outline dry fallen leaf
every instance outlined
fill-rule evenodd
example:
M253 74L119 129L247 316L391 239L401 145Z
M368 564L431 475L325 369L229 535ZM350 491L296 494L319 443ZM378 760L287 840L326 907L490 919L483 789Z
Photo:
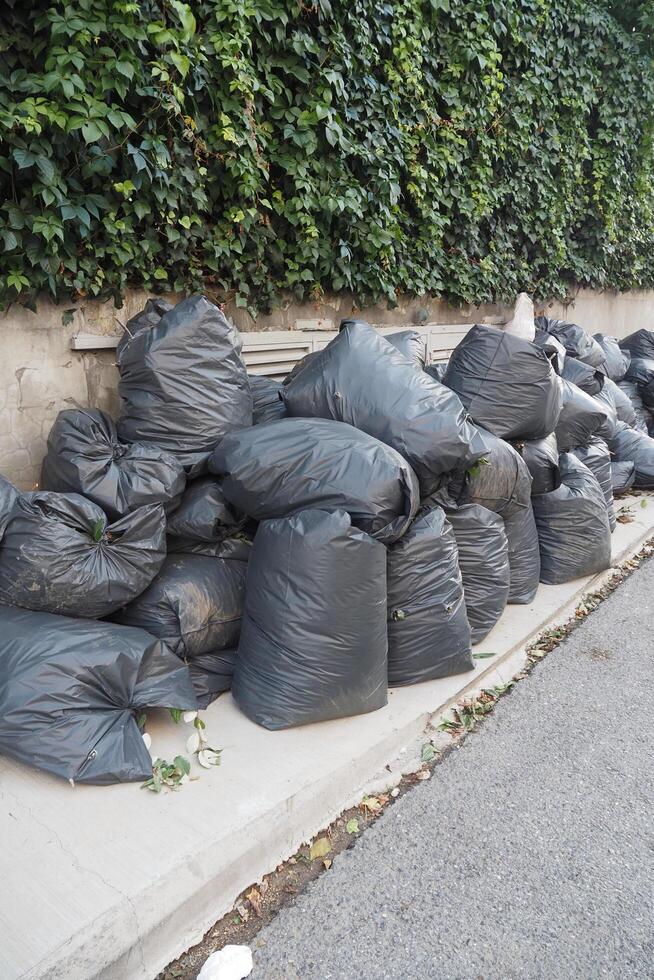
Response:
M313 842L310 848L310 859L313 860L317 858L322 858L331 852L331 844L327 837L322 837Z
M333 863L331 859L323 859L323 864L326 870L329 870Z
M256 888L252 888L245 896L250 903L255 912L255 913L260 918L262 914L261 905L261 896L259 892Z
M380 811L382 807L380 800L375 797L367 797L361 802L360 807L363 809L367 810L371 813L376 813Z

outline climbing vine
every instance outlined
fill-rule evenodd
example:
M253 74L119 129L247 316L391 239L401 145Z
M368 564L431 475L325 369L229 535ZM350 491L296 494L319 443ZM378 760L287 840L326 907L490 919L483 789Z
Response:
M128 286L177 291L200 289L254 310L271 308L284 291L303 299L349 288L362 299L394 299L399 292L436 293L464 302L510 297L523 288L542 296L563 295L574 284L622 289L654 285L654 195L652 179L654 96L649 4L552 0L199 0L190 5L176 0L78 0L74 3L4 0L0 36L0 240L0 305L18 301L32 306L43 290L59 301L88 296L120 296Z

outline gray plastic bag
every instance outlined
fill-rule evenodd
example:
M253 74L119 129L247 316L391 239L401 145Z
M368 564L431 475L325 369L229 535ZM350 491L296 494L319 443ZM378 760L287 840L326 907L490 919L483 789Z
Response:
M19 492L10 482L0 475L0 544L2 541L3 535L15 502L19 496Z
M639 395L645 407L651 411L654 409L654 358L648 358L632 357L626 376L626 380L633 382L637 385Z
M148 442L167 450L177 456L192 477L203 472L210 452L226 433L252 424L252 397L245 366L241 358L241 343L237 332L217 307L202 296L192 296L180 302L149 329L140 330L121 350L118 360L120 375L119 392L124 402L124 414L118 423L119 437L126 442Z
M234 537L229 537L219 541L200 541L187 538L167 537L167 548L169 556L175 554L199 555L227 560L248 561L251 549L252 541L246 536L244 532L238 531ZM254 529L250 532L254 535Z
M544 439L516 442L514 447L526 464L532 479L531 495L550 492L558 488L561 482L558 461L559 455L556 437L553 433Z
M611 455L607 445L601 438L593 437L585 447L576 447L571 453L592 471L597 480L604 495L609 519L609 525L612 532L616 526L616 518L613 499L613 489L611 469Z
M193 710L198 706L187 668L161 642L142 630L130 629L106 623L23 610L12 607L0 607L0 754L76 782L106 785L118 782L143 780L152 776L152 761L137 724L137 713L156 707Z
M221 694L230 690L237 654L236 648L235 649L215 650L202 654L195 655L188 663L189 672L198 704L199 709L204 710Z
M443 475L457 469L466 469L484 454L485 446L478 431L470 423L458 398L448 389L434 381L423 371L418 371L378 333L365 323L358 321L346 326L309 365L285 386L282 393L289 415L324 418L349 423L395 449L407 460L417 475L423 497L437 488Z
M420 511L405 535L388 549L387 563L388 675L389 686L402 686L456 674L473 668L470 627L468 623L455 536L443 510L439 506Z
M646 329L639 329L619 341L619 345L622 351L628 352L631 358L637 357L642 358L654 358L654 332Z
M431 364L424 369L427 374L434 380L442 384L445 374L447 370L448 362L436 362Z
M466 474L462 489L457 492L457 503L477 503L500 515L504 522L509 549L509 561L511 577L509 599L509 604L526 604L532 601L537 591L539 580L539 558L538 543L531 503L531 478L527 465L518 452L506 442L487 433L483 433L489 447L485 460Z
M425 363L425 344L420 334L416 330L409 329L388 334L378 334L395 349L420 369L424 369ZM355 318L343 318L339 326L339 332L353 325L360 325L370 330L370 325L365 321Z
M17 498L11 511L0 549L0 603L46 612L93 618L106 616L141 593L148 586L163 564L165 557L165 515L161 504L144 506L110 524L101 508L80 495L40 492L24 494Z
M558 375L562 375L564 370L566 358L566 349L556 338L545 330L538 328L535 332L534 344L543 350L554 370Z
M542 439L554 430L562 406L558 379L543 351L531 343L490 326L474 325L451 355L443 382L457 393L475 421L498 437L506 439Z
M411 330L407 330L384 335L384 339L388 342L399 352L412 362L421 370L425 368L425 344L423 339L417 331ZM341 325L341 330L344 324L351 321L344 321Z
M623 423L618 423L618 430L609 447L615 462L633 462L635 466L634 487L641 489L654 489L654 439L643 433L629 428Z
M408 360L421 369L425 367L425 345L418 331L409 330L391 334L382 335L375 330L376 334L384 339L396 351L400 353ZM304 356L284 379L282 383L284 387L306 367L320 356L321 351L312 351ZM342 319L339 328L339 333L348 326L356 324L368 329L373 329L365 321L354 319Z
M611 469L612 487L614 496L622 495L626 492L634 485L636 473L635 462L628 460L623 462L611 461Z
M381 709L387 702L386 548L351 525L349 516L343 511L308 510L283 518L262 522L257 532L248 569L245 610L231 692L238 705L249 718L272 731Z
M623 379L629 366L631 356L628 350L622 350L617 339L612 336L608 336L598 333L593 335L593 339L597 342L604 352L606 373L613 382L618 382Z
M254 375L248 375L253 401L253 424L257 425L266 422L286 417L286 409L280 397L280 393L282 386L279 382L264 376Z
M586 393L570 382L561 379L563 406L555 431L559 452L567 452L574 447L586 445L591 437L596 434L606 425L609 412L605 405Z
M630 402L633 415L632 421L626 415L626 409L623 409L619 416L621 420L626 422L630 427L646 434L648 433L648 415L641 398L636 384L626 379L618 383L618 387Z
M615 423L618 421L623 421L633 428L637 428L637 420L633 405L628 395L621 387L622 382L619 384L607 378L603 389L597 399L603 402L611 405L615 411L616 416Z
M631 412L631 405L623 394L614 382L607 378L604 386L601 392L594 397L603 407L607 413L607 419L597 431L597 436L607 442L609 442L615 434L618 421L618 401L623 406L625 400L629 405L629 409Z
M382 541L391 543L403 534L419 507L419 492L416 478L409 465L395 450L362 431L346 424L324 419L288 418L237 432L223 440L211 457L209 464L211 471L223 476L222 487L225 497L236 509L258 520L287 516L299 510L315 507L322 509L341 509L349 512L353 524Z
M172 555L167 558L159 574L144 592L112 616L114 622L144 629L161 639L180 657L191 660L196 656L216 650L235 647L239 637L245 590L246 562L234 560L223 560L199 555Z
M580 360L596 368L601 368L606 362L606 356L602 348L594 338L578 325L567 321L540 316L536 318L535 322L537 329L544 329L564 345L567 355Z
M166 511L173 509L179 502L186 483L186 475L182 465L175 456L155 446L144 443L121 444L118 439L115 423L107 413L92 409L74 409L60 412L49 434L46 455L42 464L41 486L43 490L78 493L97 504L112 519L117 519L141 506L156 503L162 503Z
M178 509L168 517L167 532L170 537L179 538L202 542L219 542L233 535L238 529L241 522L226 500L219 482L212 476L198 478L189 482Z
M589 395L594 396L598 395L602 391L604 384L606 375L603 371L572 357L567 357L561 377L574 384Z
M563 453L560 458L562 482L558 490L534 498L533 503L541 555L541 582L548 584L560 584L605 570L611 563L611 535L605 499L597 479L589 469L571 454Z
M446 511L447 518L452 527L456 541L468 620L470 625L472 643L477 644L485 638L500 618L508 602L510 579L508 555L508 544L502 518L481 505L470 504Z
M158 324L163 315L174 309L173 305L161 297L152 297L147 300L144 308L127 322L123 334L116 348L116 354L119 360L125 350L138 333L149 330Z

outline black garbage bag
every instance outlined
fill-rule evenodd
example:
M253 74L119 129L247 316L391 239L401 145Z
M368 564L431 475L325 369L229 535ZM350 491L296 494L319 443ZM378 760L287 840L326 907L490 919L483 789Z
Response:
M559 340L545 330L541 329L536 329L535 333L534 344L543 350L554 370L558 375L562 375L564 370L566 358L566 350Z
M257 425L266 422L286 417L286 409L280 397L280 393L282 386L279 382L264 376L254 375L248 375L253 401L253 424Z
M178 554L199 555L227 560L248 561L251 549L252 540L247 538L244 533L239 531L235 537L229 537L219 541L201 541L188 538L167 537L167 547L168 555Z
M631 412L631 405L615 383L608 378L606 378L605 384L601 391L594 397L602 406L607 412L607 419L597 431L597 435L606 442L610 442L615 434L618 421L618 401L623 407L625 400L629 406L629 411Z
M379 334L400 353L422 370L425 365L425 344L419 332L415 330L410 329L388 334ZM367 329L371 327L366 321L355 318L343 318L339 326L339 332L353 325L360 325Z
M282 387L287 385L305 368L320 355L321 351L312 351L304 355L304 357L294 365L289 374L285 376L282 382ZM282 402L282 406L286 412L285 407Z
M122 349L118 359L120 375L119 392L124 402L124 414L118 423L118 433L122 441L152 443L174 454L192 476L203 473L209 453L227 432L252 424L252 397L245 366L241 358L241 343L237 332L217 307L202 296L192 296L180 302L149 329L140 330Z
M116 356L119 360L124 350L131 342L138 333L152 329L160 320L163 315L174 308L172 304L161 297L152 297L147 300L144 308L127 322L123 335L118 343L116 350Z
M425 372L434 380L442 384L448 366L448 362L436 362L424 368Z
M562 343L568 356L578 359L596 368L602 368L606 362L606 356L602 348L594 338L578 325L567 321L540 316L535 319L536 329L544 329Z
M219 542L233 535L239 528L241 522L226 500L219 482L212 476L198 478L189 482L178 509L168 517L167 532L170 537L181 538L201 542Z
M285 386L282 393L289 415L332 419L350 424L397 450L415 470L424 497L436 489L443 475L457 469L465 469L485 454L485 446L476 428L471 425L457 396L433 380L423 371L418 371L381 336L371 327L361 322L354 322L345 327L310 364Z
M161 503L144 506L110 524L103 511L95 504L80 495L49 492L25 493L17 498L11 511L0 549L0 603L39 611L92 618L104 617L139 595L150 583L165 560L165 516Z
M568 357L565 362L563 371L561 376L574 384L589 395L596 396L602 391L606 376L603 371L572 357Z
M634 485L636 473L635 462L628 460L623 462L611 461L611 468L612 486L614 497L625 493Z
M635 383L638 389L639 394L645 407L651 411L654 409L654 359L648 358L632 357L629 367L626 374L626 380Z
M504 522L509 549L509 561L511 577L509 599L509 604L525 604L531 602L537 590L539 581L539 558L538 545L531 504L531 478L527 465L518 452L505 441L484 432L484 437L489 446L485 460L468 472L454 493L458 504L467 503L479 504L500 515ZM458 485L453 480L452 489Z
M441 507L431 507L420 512L405 535L387 550L388 683L391 687L413 684L459 673L473 668L470 627L468 622L455 535Z
M543 439L517 442L514 447L526 464L532 479L531 495L550 492L558 488L561 481L558 462L558 448L556 437L553 433Z
M221 694L230 690L237 654L236 648L235 649L215 650L202 654L195 655L192 660L188 662L188 667L199 709L204 710Z
M19 496L19 492L10 482L0 475L0 544L2 541L3 535L15 502Z
M387 693L386 548L352 525L345 511L308 510L292 516L263 522L257 532L248 569L246 601L237 659L232 684L232 695L245 714L259 724L274 730L368 712L385 706Z
M632 428L644 433L648 433L648 414L645 408L637 386L634 382L628 381L626 379L618 383L618 388L629 401L631 405L632 417L631 421L627 416L627 410L623 403L623 407L619 415L620 420L625 422Z
M606 407L596 399L584 392L571 382L561 379L562 399L563 403L561 413L555 431L559 452L567 452L574 447L586 445L591 437L606 425L609 413Z
M610 406L615 410L615 422L620 421L626 422L631 428L637 428L637 420L633 405L628 396L621 386L623 382L619 384L607 378L603 389L597 399Z
M447 518L453 529L457 546L468 620L470 625L472 643L477 644L485 638L500 618L508 602L510 579L507 538L502 518L481 505L469 504L446 512Z
M618 430L609 447L613 458L615 462L633 462L635 467L634 487L641 489L654 489L654 439L642 432L631 429L623 423L618 423Z
M425 366L425 344L423 339L417 331L411 330L405 330L397 333L383 335L385 340L389 343L400 353L422 370ZM344 325L350 321L343 321L340 328L343 329Z
M379 335L396 350L422 370L425 364L425 345L419 333L413 329L391 334ZM285 386L321 354L321 351L314 351L307 354L298 362L284 379L281 385ZM340 322L339 332L353 324L359 324L366 328L371 326L364 321L353 319L345 319Z
M604 495L609 519L609 525L612 532L616 526L616 518L613 497L613 489L611 469L611 455L607 444L601 438L593 437L585 447L578 447L571 451L574 456L590 469L595 476Z
M158 707L194 710L198 706L187 668L160 641L144 631L93 621L24 610L8 606L0 608L0 754L76 782L102 785L148 779L152 774L152 761L137 724L137 715L146 709Z
M141 506L160 502L166 511L172 510L180 501L186 482L186 474L180 461L169 452L147 443L120 444L115 424L108 414L95 409L73 409L60 412L49 434L46 455L42 464L41 485L43 490L79 493L100 506L109 518L117 519Z
M609 567L611 559L611 534L604 495L594 474L572 454L562 453L560 459L562 482L557 490L534 498L533 502L541 554L541 582L548 584L561 584L583 576L595 574Z
M222 487L225 497L236 509L258 520L287 516L294 512L314 507L322 509L342 509L349 513L354 525L388 544L402 535L419 507L419 492L416 478L408 463L392 448L353 426L324 419L288 418L234 433L223 440L211 457L209 464L211 471L223 476Z
M618 342L622 351L629 352L631 358L654 358L654 332L646 329L639 329Z
M216 650L235 647L239 637L244 598L247 563L239 560L222 560L204 555L169 555L159 574L143 593L113 615L112 621L129 626L135 626L146 630L166 643L177 655L190 661L197 655Z
M623 379L629 366L631 356L628 350L622 350L617 339L615 337L603 335L598 333L593 335L593 339L597 342L604 352L606 373L613 382L618 382Z
M544 352L533 344L490 326L474 325L452 353L443 382L457 393L475 421L498 437L506 439L541 439L554 430L561 407L559 381Z

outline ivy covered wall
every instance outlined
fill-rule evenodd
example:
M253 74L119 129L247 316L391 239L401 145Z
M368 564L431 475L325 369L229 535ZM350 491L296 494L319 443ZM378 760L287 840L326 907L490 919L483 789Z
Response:
M654 286L654 73L647 35L649 3L572 0L205 0L187 4L176 0L4 1L0 15L0 214L0 305L18 301L32 306L42 290L61 300L120 294L128 286L180 291L201 289L255 311L269 309L284 291L306 300L328 291L350 289L364 301L426 292L469 302L507 298L524 288L540 296L563 296L571 285L624 289Z

